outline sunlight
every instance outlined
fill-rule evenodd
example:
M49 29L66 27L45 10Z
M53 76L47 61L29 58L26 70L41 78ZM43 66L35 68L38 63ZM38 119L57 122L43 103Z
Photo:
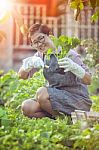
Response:
M10 16L10 12L12 8L12 5L9 0L3 0L0 5L0 23L2 23L6 21Z

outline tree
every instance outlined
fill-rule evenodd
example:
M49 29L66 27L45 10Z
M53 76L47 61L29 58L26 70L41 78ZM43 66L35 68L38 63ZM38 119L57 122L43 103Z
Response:
M74 14L75 20L77 20L79 15L81 11L82 10L86 7L90 8L91 7L94 11L94 13L91 18L92 21L95 21L99 19L99 7L98 9L99 5L99 0L70 0L69 4L70 8L74 9Z

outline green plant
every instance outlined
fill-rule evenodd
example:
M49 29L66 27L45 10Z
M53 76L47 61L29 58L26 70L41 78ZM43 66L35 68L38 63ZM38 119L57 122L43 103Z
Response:
M99 141L98 143L99 135L99 124L96 125L95 124L93 128L88 128L84 130L83 131L80 135L80 136L75 137L76 141L74 145L74 149L73 147L74 150L78 149L83 150L98 150L99 148Z
M99 94L99 90L98 92L99 88L99 74L98 73L94 73L93 77L92 75L92 80L91 85L88 86L88 87L90 94L90 95L94 95Z
M98 63L99 65L99 45L98 41L96 41L92 39L85 39L87 40L82 40L81 42L81 46L82 44L85 48L86 53L86 57L85 57L84 61L90 68L95 67Z
M59 38L52 36L51 37L51 38L53 41L56 47L57 48L53 51L52 49L48 49L47 54L48 57L51 53L54 53L58 59L61 58L65 57L69 51L70 49L74 48L78 45L80 44L80 40L78 38L74 37L68 37L64 35L60 36Z
M98 112L99 112L99 95L95 95L91 96L91 98L93 103L92 106L92 110Z
M17 73L11 70L11 71L8 72L8 73L3 76L1 76L0 81L1 81L0 84L0 99L1 99L6 102L8 103L5 103L9 105L13 104L15 108L15 103L17 107L19 103L20 104L21 101L22 103L22 100L29 98L33 98L35 95L35 93L37 89L38 88L44 85L45 83L45 79L44 79L42 70L41 70L38 72L34 74L33 78L27 79L28 80L19 79ZM10 100L10 101L8 100L9 98ZM16 99L16 104L15 102Z
M8 149L17 150L33 150L31 149L40 150L73 150L78 148L82 150L90 150L91 141L93 150L98 150L99 147L98 142L99 125L94 122L93 128L89 128L83 131L82 131L80 127L82 123L82 122L74 124L68 124L68 118L65 116L61 118L61 117L56 118L56 120L51 119L47 118L37 119L36 118L30 119L22 115L19 105L21 105L22 101L26 99L27 98L33 98L35 95L37 89L45 84L44 78L42 72L42 70L41 70L35 74L35 78L24 80L18 78L17 73L13 71L9 71L7 74L3 75L0 79L0 91L2 94L1 96L4 101L5 99L5 107L0 107L0 118L1 122L0 127L0 149L5 150L10 150ZM99 109L98 107L99 103L98 96L93 96L92 98L94 103L92 107L94 111L98 111ZM90 139L85 139L88 138Z
M71 0L69 6L70 4L70 8L74 9L74 14L75 20L77 20L79 16L81 10L83 10L85 6L90 7L94 10L94 13L91 17L91 21L95 21L99 19L99 10L94 8L98 8L99 6L99 0Z

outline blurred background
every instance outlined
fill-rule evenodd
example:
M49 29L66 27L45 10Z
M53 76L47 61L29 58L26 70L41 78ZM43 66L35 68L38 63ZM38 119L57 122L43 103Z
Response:
M17 0L0 0L1 4L0 5L0 53L0 70L4 70L6 73L9 69L13 69L17 72L22 63L22 59L23 59L30 56L35 52L31 47L27 38L27 36L24 36L21 32L19 26L15 23L16 18L11 15L7 10L11 9L11 7L15 8L18 11L20 11L23 23L27 26L29 27L33 24L36 23L40 23L47 24L52 30L55 36L66 35L70 37L75 36L81 39L81 40L86 39L92 39L96 41L99 41L99 20L95 21L96 22L91 22L90 18L94 10L92 8L84 7L84 9L80 12L79 19L78 21L75 21L74 16L74 11L70 8L68 4L68 0ZM2 36L4 37L6 38L2 38Z

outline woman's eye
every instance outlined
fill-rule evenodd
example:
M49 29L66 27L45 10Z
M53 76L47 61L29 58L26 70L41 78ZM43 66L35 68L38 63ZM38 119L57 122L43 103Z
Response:
M33 44L37 44L37 41L34 41Z
M44 36L40 36L42 37L38 37L39 42L40 41L44 40Z

